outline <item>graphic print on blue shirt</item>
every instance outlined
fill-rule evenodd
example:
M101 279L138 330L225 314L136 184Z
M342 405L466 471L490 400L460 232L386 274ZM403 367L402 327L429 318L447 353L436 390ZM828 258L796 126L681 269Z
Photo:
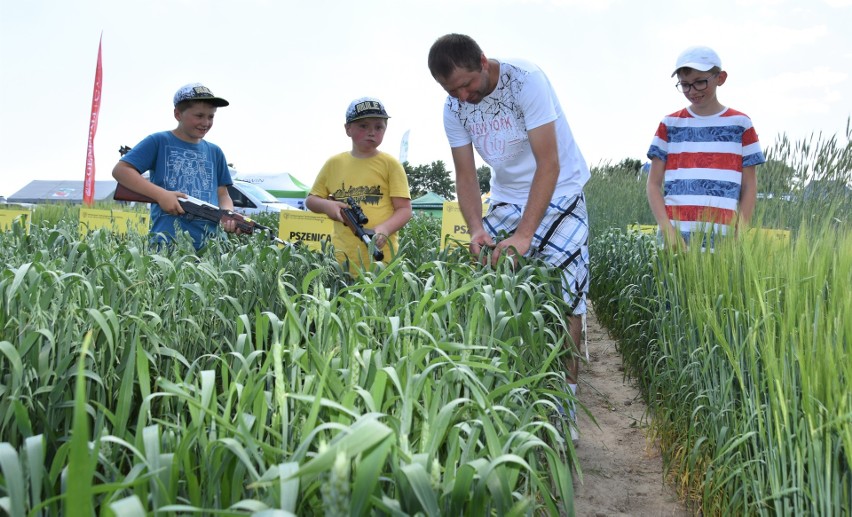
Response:
M723 126L687 127L681 127L673 126L668 129L671 143L694 142L716 142L741 143L746 128L739 125L734 124Z
M186 148L167 146L166 155L166 169L165 186L167 190L184 192L189 195L209 202L210 193L216 191L217 187L214 180L213 164L208 161L206 153Z
M741 187L739 183L718 180L700 179L680 179L682 180L665 181L664 186L665 192L667 196L672 196L679 195L684 196L688 195L697 196L711 196L738 200L740 195Z

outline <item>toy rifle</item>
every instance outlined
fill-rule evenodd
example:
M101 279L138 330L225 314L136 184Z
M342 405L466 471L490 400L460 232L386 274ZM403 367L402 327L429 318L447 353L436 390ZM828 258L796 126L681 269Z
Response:
M185 216L192 218L204 219L218 224L230 220L235 221L237 229L242 233L253 234L259 232L266 232L272 241L278 244L287 245L286 241L276 237L272 228L258 223L252 219L230 210L220 208L212 204L191 196L184 198L178 198ZM118 183L113 199L117 201L132 201L150 203L156 203L156 201L146 196L137 193Z
M344 223L360 240L362 240L369 249L372 243L372 237L376 233L371 229L365 229L364 225L368 223L368 219L357 202L352 197L348 197L346 201L350 208L343 208L341 211L343 215ZM384 258L383 252L376 247L372 254L375 260L382 261Z
M287 245L287 242L275 236L274 230L270 227L262 225L251 219L233 211L221 208L191 196L184 198L178 198L185 215L189 217L207 220L217 224L231 220L235 221L237 229L242 233L252 234L265 231L276 244ZM119 183L114 193L113 199L117 201L131 201L157 204L155 200L146 196L133 191ZM119 152L123 157L130 149L123 145Z

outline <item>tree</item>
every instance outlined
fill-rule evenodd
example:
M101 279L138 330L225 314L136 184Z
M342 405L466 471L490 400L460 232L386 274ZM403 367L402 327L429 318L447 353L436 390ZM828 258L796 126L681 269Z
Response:
M476 169L481 195L490 192L491 169L488 165L483 165Z
M758 191L768 195L779 196L790 193L801 186L801 178L798 178L796 169L783 161L770 158L762 165L757 168L758 186Z
M421 165L413 167L407 162L402 163L408 178L409 186L412 198L415 199L431 191L449 200L455 200L455 186L450 176L451 171L447 170L442 160L432 162L430 165Z
M615 165L602 165L596 168L595 172L604 176L613 177L627 177L636 178L640 177L640 172L642 167L642 163L639 159L626 158Z

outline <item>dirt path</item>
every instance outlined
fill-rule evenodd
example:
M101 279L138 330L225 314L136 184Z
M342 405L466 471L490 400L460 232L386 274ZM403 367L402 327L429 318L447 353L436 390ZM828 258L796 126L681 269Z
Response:
M581 411L579 417L580 440L576 450L583 473L583 482L575 481L575 510L577 516L607 517L612 516L690 516L678 499L673 489L663 484L662 463L658 447L646 443L643 418L646 407L638 391L629 382L623 380L622 360L615 343L597 321L594 313L590 312L587 318L587 329L589 352L589 365L581 365L579 399L594 415L599 428Z

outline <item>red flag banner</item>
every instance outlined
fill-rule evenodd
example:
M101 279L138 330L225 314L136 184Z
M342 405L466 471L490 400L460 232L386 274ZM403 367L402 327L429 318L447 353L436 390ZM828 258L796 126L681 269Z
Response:
M100 107L102 84L102 56L101 52L102 34L99 43L96 71L93 94L88 138L88 144L85 175L83 193L83 201L86 206L92 206L94 199L95 167L94 148L94 139L97 129Z

